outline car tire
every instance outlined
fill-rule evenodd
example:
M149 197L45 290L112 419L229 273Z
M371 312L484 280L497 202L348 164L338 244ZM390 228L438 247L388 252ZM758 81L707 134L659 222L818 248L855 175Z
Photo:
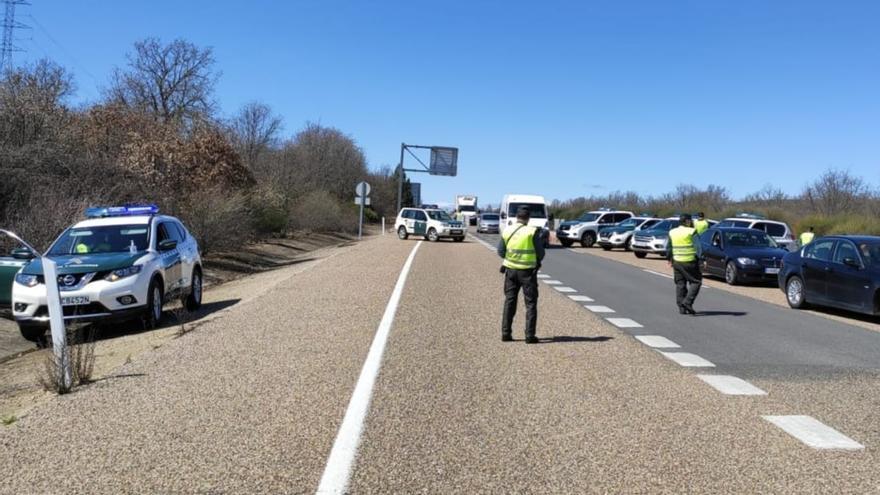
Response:
M563 247L568 248L572 246L573 245L573 241L565 239L561 239L560 242L560 243Z
M436 242L439 240L439 236L437 233L436 229L432 228L431 227L428 231L428 232L426 237L428 241L432 242Z
M400 226L397 231L397 234L400 240L405 240L408 238L408 234L405 226Z
M647 255L647 253L640 251L634 251L634 255L638 258L640 259L644 259Z
M147 298L147 306L144 318L144 324L147 329L157 329L162 319L163 293L160 279L157 277L150 282Z
M801 277L796 275L789 278L786 283L786 299L790 307L794 309L804 309L808 304L805 298L805 285Z
M586 248L593 246L596 240L595 234L591 232L587 232L582 235L580 242L582 246Z
M44 327L25 326L19 325L19 329L22 336L25 339L36 344L40 348L48 347L48 340L47 335L48 329Z
M194 268L190 288L190 292L184 300L183 303L185 307L188 311L196 311L201 307L203 290L203 279L201 271L199 268Z
M725 267L725 274L724 278L726 283L731 286L738 285L739 281L739 275L735 264L733 260L728 261Z
M465 237L454 237L454 241L457 242L463 242L464 238Z
M625 251L632 251L632 240L630 240L625 243Z

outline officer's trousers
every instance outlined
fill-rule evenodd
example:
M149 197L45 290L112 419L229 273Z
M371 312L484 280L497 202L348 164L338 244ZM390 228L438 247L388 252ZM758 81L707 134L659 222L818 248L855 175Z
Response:
M519 290L522 289L526 310L525 337L534 337L536 332L538 292L537 269L521 270L507 268L504 273L505 278L504 289L505 299L503 311L502 330L502 336L509 336L512 332L512 323L517 310L517 302Z
M702 278L698 263L695 261L689 263L673 262L674 278L676 289L676 299L678 307L684 307L691 308L701 288Z

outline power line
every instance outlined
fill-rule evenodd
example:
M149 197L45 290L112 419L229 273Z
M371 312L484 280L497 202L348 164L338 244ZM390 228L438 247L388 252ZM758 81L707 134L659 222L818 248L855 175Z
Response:
M78 68L92 80L97 88L99 84L97 78L82 64L80 63L78 59L50 34L47 28L44 27L34 16L29 14L28 17L33 24L49 39L49 41L65 54L73 63Z
M12 52L22 52L24 50L14 44L14 29L29 29L30 27L15 20L15 9L17 5L31 5L25 0L2 0L5 7L5 13L2 25L3 30L2 37L0 41L0 69L5 71L11 67L12 61Z

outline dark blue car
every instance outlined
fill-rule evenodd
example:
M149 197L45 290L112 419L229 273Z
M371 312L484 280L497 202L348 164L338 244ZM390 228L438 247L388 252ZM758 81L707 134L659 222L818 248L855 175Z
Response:
M802 308L809 304L835 307L871 315L880 315L880 237L870 236L829 236L817 239L801 249L785 256L779 278L779 286L785 292L788 303L793 308Z
M721 277L730 285L758 282L776 282L783 258L789 251L779 246L765 231L745 228L714 227L701 234L702 253L700 267L703 274Z

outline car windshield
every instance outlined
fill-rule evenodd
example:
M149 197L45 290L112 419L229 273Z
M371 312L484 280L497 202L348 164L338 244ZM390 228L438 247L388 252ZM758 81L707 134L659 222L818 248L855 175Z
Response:
M868 266L880 266L880 243L860 243L858 246L863 259Z
M464 212L473 212L475 211L475 207L471 205L460 205L458 208L459 211Z
M508 215L512 217L516 217L517 211L521 208L525 208L529 210L531 218L536 218L541 219L546 218L546 206L542 203L509 203Z
M753 232L724 232L724 238L726 243L731 246L744 247L757 247L764 248L777 246L774 240L765 233L757 231Z
M493 221L499 220L499 215L495 214L485 214L481 216L482 220L486 220Z
M581 222L594 222L601 216L600 214L592 213L586 213L582 215L577 219L577 220Z
M658 223L649 229L653 230L668 231L678 226L679 222L678 220L665 220Z
M430 218L434 220L441 221L449 221L453 219L444 211L442 210L428 210L427 213Z
M132 243L139 252L148 249L148 236L149 226L145 224L137 225L100 226L84 228L72 228L65 231L53 245L49 252L50 256L57 256L83 254L95 254L128 252Z
M625 227L634 227L640 224L643 220L634 218L630 218L626 220L623 220L625 221L619 223L618 226Z

